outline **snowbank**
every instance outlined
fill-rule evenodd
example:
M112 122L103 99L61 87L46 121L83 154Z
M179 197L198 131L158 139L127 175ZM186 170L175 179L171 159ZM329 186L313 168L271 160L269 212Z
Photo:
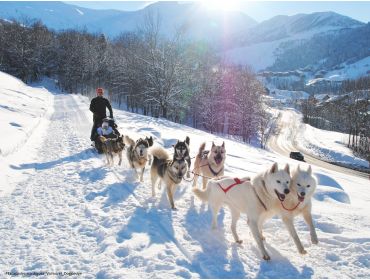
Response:
M0 71L0 128L2 135L0 138L0 166L2 175L0 177L0 196L11 190L9 180L15 180L8 168L7 163L15 160L19 161L32 155L34 149L30 146L38 146L47 125L47 120L53 110L53 95L42 86L34 87L28 86L18 79ZM27 144L27 148L23 147Z

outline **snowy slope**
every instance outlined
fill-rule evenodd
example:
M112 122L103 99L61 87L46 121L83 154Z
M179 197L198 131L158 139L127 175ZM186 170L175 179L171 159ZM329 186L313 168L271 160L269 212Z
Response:
M4 157L0 160L25 180L15 184L13 193L0 197L0 255L0 277L8 277L4 272L71 272L80 273L80 278L274 278L370 278L369 264L370 224L368 181L318 168L313 169L320 183L313 204L313 213L320 243L314 247L309 241L309 230L300 217L296 222L296 228L309 254L302 256L297 253L292 240L279 219L273 219L266 223L264 231L272 261L268 262L262 261L247 225L245 216L239 221L238 230L244 242L242 246L234 244L229 228L231 219L228 210L222 210L219 216L219 229L212 231L210 227L211 214L207 207L192 196L190 183L183 182L175 195L178 211L170 211L166 197L163 193L154 199L150 198L150 180L148 170L144 176L144 183L137 183L125 160L122 167L106 168L104 157L98 155L89 148L89 139L91 120L87 98L77 95L57 94L54 98L54 113L46 118L50 125L43 128L47 135L39 139L34 157L22 156L27 146L13 153L14 158ZM169 148L178 138L183 139L187 134L191 139L191 155L195 154L201 142L206 140L208 148L213 140L219 143L225 140L227 153L225 174L235 176L252 175L270 165L274 161L282 163L293 161L232 140L222 138L168 121L115 110L115 115L121 132L133 136L154 136L156 144Z
M332 12L319 12L308 14L299 14L291 16L279 15L258 24L249 29L245 33L241 33L233 39L240 45L224 52L225 57L230 61L237 64L246 65L250 65L255 71L259 71L273 65L279 53L282 52L282 43L288 43L289 47L304 40L308 40L315 35L320 34L331 33L341 29L354 28L365 25L363 23L342 15Z
M318 82L325 81L343 81L349 79L356 79L365 76L369 76L370 74L370 56L367 57L358 61L354 63L348 64L344 63L338 66L339 69L335 70L328 71L323 78L310 79L307 83L307 85L312 85Z
M0 196L13 190L7 181L17 182L20 178L11 174L13 174L3 159L8 159L13 158L13 154L23 146L27 144L28 149L23 149L21 156L17 158L28 157L32 157L33 153L32 145L38 145L41 138L41 132L39 132L41 127L46 127L49 121L48 119L53 111L53 95L42 86L38 87L32 87L28 86L18 79L0 71L0 128L2 132L2 137L0 137L0 169L8 175L0 177Z

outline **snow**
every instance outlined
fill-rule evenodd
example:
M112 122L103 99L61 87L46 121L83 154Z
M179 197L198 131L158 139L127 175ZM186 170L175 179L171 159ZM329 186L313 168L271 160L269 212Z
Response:
M367 57L362 59L357 61L357 62L350 64L344 63L338 66L338 67L342 68L340 69L328 71L323 78L310 79L307 83L306 86L312 85L319 82L327 81L329 82L334 81L338 81L338 82L350 79L356 79L361 77L370 75L370 56Z
M0 178L0 196L12 191L12 187L18 181L24 178L21 176L15 175L3 159L15 160L13 154L25 145L22 154L15 158L20 160L24 157L32 157L34 150L34 146L39 144L42 138L43 132L49 121L48 119L53 112L53 95L42 86L36 87L32 87L28 86L21 81L7 74L0 72L0 119L2 135L0 138L0 168L4 174Z
M338 27L328 26L323 27L319 27L311 29L311 30L293 34L287 34L287 37L277 40L273 40L265 42L252 44L250 45L238 47L225 51L223 55L227 61L237 64L242 65L247 65L251 67L256 71L260 71L265 69L273 65L277 57L277 53L281 44L284 43L291 42L293 44L302 40L308 40L317 34L321 33L325 33L336 29Z
M309 93L308 93L304 91L300 91L282 90L274 88L270 88L270 93L268 97L273 100L275 101L279 101L283 103L293 103L296 101L300 100L307 99L310 97Z
M151 198L150 175L146 169L143 183L137 182L125 159L123 166L106 167L104 156L97 155L90 147L89 139L92 117L88 109L89 99L80 95L46 93L45 89L35 88L34 92L43 91L53 103L51 114L43 114L43 119L28 140L9 155L0 157L2 176L10 174L22 180L8 182L12 191L0 196L0 251L2 258L0 264L0 278L8 277L5 272L20 273L44 272L55 273L73 272L80 273L80 278L369 278L370 221L368 180L314 167L314 174L318 177L319 185L313 201L313 215L319 239L319 245L312 245L309 241L309 230L301 218L296 219L295 225L308 254L303 256L298 253L280 219L274 218L265 224L264 231L272 260L268 262L262 260L243 215L238 224L238 231L244 241L243 245L235 245L229 228L231 221L228 209L220 211L218 230L211 230L211 213L206 205L194 198L191 191L191 183L182 182L175 195L178 211L170 211L163 187L155 199ZM192 157L194 156L201 142L206 140L208 149L212 140L218 143L225 141L227 153L225 172L229 175L238 177L255 174L276 161L281 164L288 162L294 165L294 161L242 143L161 119L152 118L115 109L114 113L121 132L133 137L144 136L154 136L156 145L162 145L171 152L174 141L190 136ZM8 91L9 104L16 108L26 101L13 91ZM4 118L7 112L1 108L0 117ZM1 130L9 122L0 122ZM35 107L30 98L26 105ZM9 88L21 86L15 82ZM15 130L6 136L13 137Z
M294 110L282 110L282 118L283 122L291 124L286 129L282 131L283 136L280 141L288 141L288 139L294 139L294 144L306 153L312 155L330 162L334 162L347 165L351 165L357 167L362 167L369 168L369 163L365 160L355 156L352 151L346 146L346 142L348 139L348 134L320 129L314 127L308 124L304 124L302 121L302 114Z

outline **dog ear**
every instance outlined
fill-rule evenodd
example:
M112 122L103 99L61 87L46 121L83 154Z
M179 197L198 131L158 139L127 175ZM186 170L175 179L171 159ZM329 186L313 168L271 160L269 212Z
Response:
M307 171L310 176L312 175L312 168L310 164Z
M150 137L146 137L146 141L148 142L149 147L153 145L153 139L151 135Z
M225 142L223 140L222 148L225 148Z
M284 169L290 176L290 168L288 164L286 164Z
M270 169L270 173L275 173L278 169L278 164L275 162Z
M189 146L190 142L190 139L187 135L185 141Z

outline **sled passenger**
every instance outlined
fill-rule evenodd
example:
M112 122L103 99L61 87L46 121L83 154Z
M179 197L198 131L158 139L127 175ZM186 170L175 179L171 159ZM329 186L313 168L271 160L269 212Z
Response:
M109 119L105 118L103 121L102 126L97 128L97 132L99 136L103 136L107 138L114 138L118 137L115 133L113 129L109 124Z
M97 93L97 97L93 98L91 101L90 106L90 110L93 114L93 122L94 122L91 133L90 140L95 141L96 131L100 123L107 117L106 112L107 107L108 109L110 114L110 118L113 119L113 113L112 108L110 103L107 99L103 97L104 92L102 88L97 88L96 93Z

